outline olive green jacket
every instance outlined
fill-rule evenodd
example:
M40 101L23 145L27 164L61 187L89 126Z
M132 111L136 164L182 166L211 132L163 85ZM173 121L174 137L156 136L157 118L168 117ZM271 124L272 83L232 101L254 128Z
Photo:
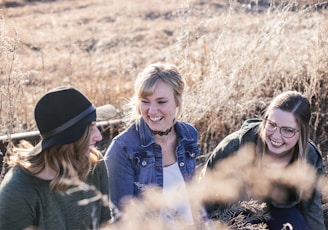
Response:
M204 174L208 168L213 168L216 162L226 158L234 153L247 143L252 143L256 144L258 139L258 129L260 124L262 120L258 119L252 119L245 121L240 130L237 131L229 135L222 140L215 149L210 156L205 165L203 170ZM305 201L299 199L297 203L299 208L306 220L310 228L314 230L323 230L325 229L323 213L321 201L321 197L318 191L315 191L311 199ZM316 146L309 140L309 143L307 153L307 159L308 163L314 167L320 176L323 172L323 168L322 157L320 152ZM286 204L286 208L291 205Z

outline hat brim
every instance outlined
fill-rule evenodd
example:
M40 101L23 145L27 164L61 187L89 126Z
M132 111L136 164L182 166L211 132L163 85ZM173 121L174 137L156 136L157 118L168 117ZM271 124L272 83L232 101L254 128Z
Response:
M39 154L42 150L42 141L40 141L29 153L30 156L34 156Z
M96 111L94 111L78 122L77 123L58 134L50 137L46 139L41 140L29 153L30 156L38 155L40 153L45 149L50 148L48 147L63 145L73 143L79 140L83 135L84 134L87 127L91 122L96 121ZM76 135L72 135L73 132Z

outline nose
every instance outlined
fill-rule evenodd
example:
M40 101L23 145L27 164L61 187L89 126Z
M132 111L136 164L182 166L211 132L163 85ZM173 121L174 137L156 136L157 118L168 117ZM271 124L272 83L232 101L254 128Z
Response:
M272 135L273 136L277 136L277 134L279 138L281 135L281 131L279 127L276 127L273 132Z
M158 108L156 104L150 104L149 108L148 109L148 113L151 114L155 114L157 112Z
M102 135L99 129L97 128L99 127L95 127L93 135L93 140L97 142L101 141L102 139Z

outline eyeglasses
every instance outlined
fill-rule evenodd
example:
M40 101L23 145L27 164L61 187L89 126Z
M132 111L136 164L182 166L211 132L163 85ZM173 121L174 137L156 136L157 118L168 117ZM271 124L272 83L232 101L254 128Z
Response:
M275 122L268 120L264 120L265 124L264 128L269 132L274 132L279 128L280 133L283 137L287 138L291 138L297 133L295 132L299 132L300 131L296 129L291 127L282 127L278 126Z

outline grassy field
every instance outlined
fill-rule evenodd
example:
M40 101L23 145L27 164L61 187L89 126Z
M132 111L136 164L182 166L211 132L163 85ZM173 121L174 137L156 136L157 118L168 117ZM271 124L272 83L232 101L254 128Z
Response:
M200 131L203 152L208 153L228 133L238 128L243 120L252 117L258 117L271 98L282 91L294 89L305 93L312 100L313 114L312 124L313 130L311 137L327 156L327 41L326 34L328 27L326 10L315 10L316 3L305 8L305 3L315 3L319 1L296 1L301 5L289 4L268 7L272 1L259 1L259 6L250 1L180 1L132 0L122 4L116 1L87 1L3 1L1 7L1 79L1 119L0 130L2 134L34 130L33 107L40 96L48 90L59 85L71 85L78 88L90 97L97 106L110 103L118 109L118 118L124 114L124 105L132 94L134 77L147 65L157 61L167 61L177 65L187 81L188 87L185 97L185 111L181 118L195 124Z
M48 90L59 85L71 85L81 90L98 106L111 103L117 110L116 120L124 116L124 105L132 94L134 80L137 74L150 63L161 61L170 62L177 65L188 85L184 103L184 111L180 119L193 123L200 132L200 145L204 156L211 152L218 142L225 136L238 128L246 118L260 117L263 110L274 96L285 90L297 90L304 93L312 102L311 138L321 149L326 166L328 150L328 20L327 1L282 1L186 0L125 0L124 2L111 0L23 1L15 1L1 0L0 5L0 85L1 89L0 106L0 135L8 135L19 132L36 130L33 118L33 108L40 96Z

